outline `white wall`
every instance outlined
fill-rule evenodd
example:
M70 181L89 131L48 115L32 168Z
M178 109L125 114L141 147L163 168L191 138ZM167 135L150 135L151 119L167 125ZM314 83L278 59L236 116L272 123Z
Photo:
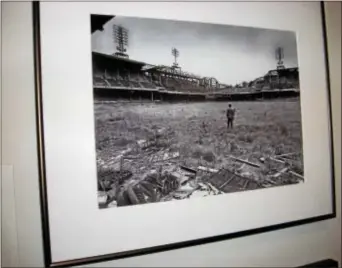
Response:
M14 225L16 230L18 255L17 260L20 266L35 267L43 265L43 258L40 217L36 147L33 56L31 12L31 4L27 2L2 3L2 120L2 164L13 166L15 210ZM258 235L161 253L97 264L97 266L117 267L130 266L223 266L227 267L250 266L295 266L327 258L333 258L341 262L341 122L341 2L330 2L326 4L327 9L329 58L331 71L331 82L334 131L337 202L337 211L338 215L336 219ZM2 248L12 251L15 243L11 243L12 247L8 249L8 244L3 244Z

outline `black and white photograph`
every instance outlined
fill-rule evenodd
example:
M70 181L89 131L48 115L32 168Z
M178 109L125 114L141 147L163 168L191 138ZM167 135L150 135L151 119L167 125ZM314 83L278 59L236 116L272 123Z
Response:
M100 209L188 199L240 192L282 186L293 187L304 182L304 176L298 56L295 32L228 25L219 25L202 23L104 15L91 15L91 41L93 96L97 175L97 201Z

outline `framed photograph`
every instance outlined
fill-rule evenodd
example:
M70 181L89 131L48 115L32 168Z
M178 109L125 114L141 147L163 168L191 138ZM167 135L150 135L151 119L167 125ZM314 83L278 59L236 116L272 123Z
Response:
M79 265L158 252L265 232L335 217L335 203L329 81L323 3L267 2L258 3L246 2L184 2L180 3L164 2L108 2L102 3L34 2L33 6L38 146L45 262L47 267Z

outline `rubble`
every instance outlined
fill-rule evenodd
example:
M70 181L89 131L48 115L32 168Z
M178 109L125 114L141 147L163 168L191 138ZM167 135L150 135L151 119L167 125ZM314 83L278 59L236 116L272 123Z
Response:
M271 187L302 182L305 178L298 171L298 160L294 158L298 153L263 155L248 155L245 151L236 156L230 155L226 156L230 161L224 166L215 166L201 159L196 166L193 162L185 163L180 152L168 147L168 142L162 138L167 129L155 130L155 136L150 139L141 139L136 142L135 147L120 151L113 157L109 157L107 161L97 159L98 171L98 203L100 208L108 207L123 206L200 197Z

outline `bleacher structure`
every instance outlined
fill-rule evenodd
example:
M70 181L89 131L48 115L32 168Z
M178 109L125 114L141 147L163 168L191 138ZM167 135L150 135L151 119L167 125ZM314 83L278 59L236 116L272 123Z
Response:
M136 61L130 59L118 57L113 55L108 55L96 52L93 52L94 87L110 87L114 88L121 87L129 89L141 88L150 89L158 88L164 90L171 90L183 92L202 92L204 93L211 89L217 88L218 82L215 78L205 78L189 73L185 72L180 69L166 66L154 66L148 65L142 62Z
M182 71L180 67L156 66L126 58L119 57L114 55L109 55L96 52L92 52L93 70L93 85L96 96L109 96L121 98L147 98L152 99L157 98L162 99L164 97L168 99L176 96L176 100L182 97L194 99L205 99L205 95L209 92L213 92L218 88L219 84L216 79L197 76L197 75Z
M253 100L257 99L297 97L300 94L299 89L299 77L298 68L285 68L281 69L271 70L261 77L259 77L247 83L243 86L242 84L234 87L227 87L217 91L213 94L209 94L209 98L217 100Z
M118 56L108 55L96 52L92 52L93 60L93 78L94 87L98 88L127 89L152 89L157 88L147 77L143 75L141 71L141 67L145 65L143 62L135 61L130 59L117 57Z
M273 70L269 71L265 76L252 81L252 86L253 86L258 89L287 89L291 88L295 89L299 89L299 77L298 68L284 68L286 69L281 69Z
M298 68L292 68L275 70L271 70L263 76L247 83L243 86L228 87L218 82L215 78L209 77L203 77L183 71L178 67L161 65L157 66L148 64L147 63L117 56L94 52L92 53L93 67L93 84L95 96L121 98L138 99L167 100L173 99L178 100L199 100L212 99L216 100L255 99L267 97L296 96L299 94L299 85Z

